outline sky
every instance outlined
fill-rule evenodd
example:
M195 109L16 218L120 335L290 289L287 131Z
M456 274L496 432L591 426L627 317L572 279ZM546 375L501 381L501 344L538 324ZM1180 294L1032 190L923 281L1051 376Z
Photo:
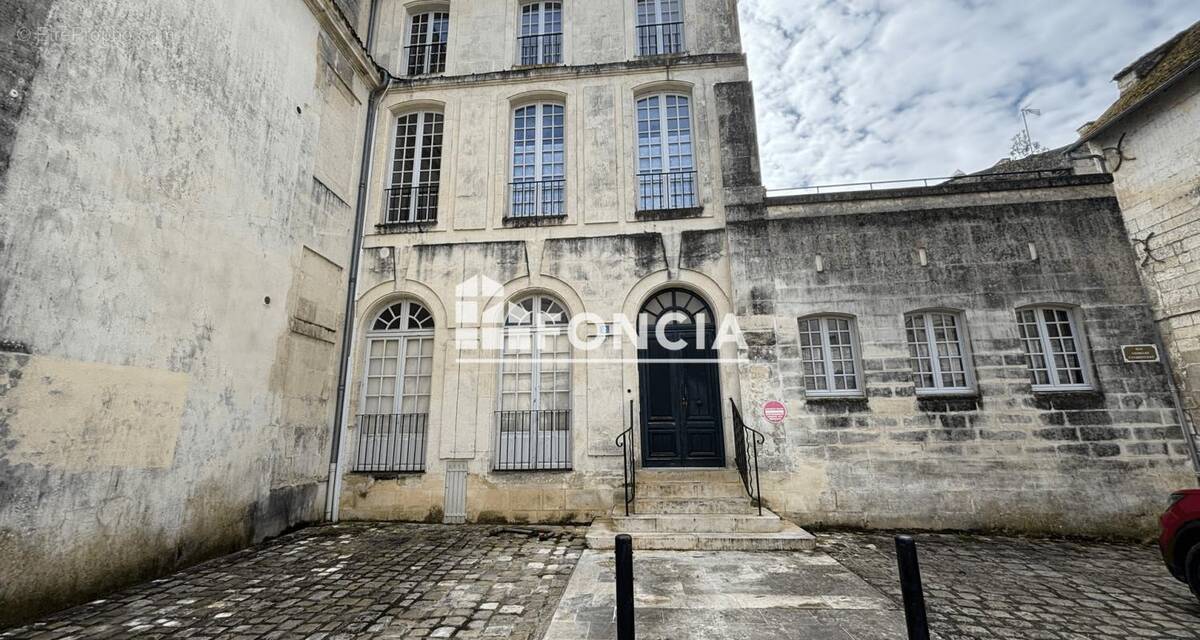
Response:
M1200 18L1199 0L740 0L742 33L754 85L764 180L769 189L850 182L944 176L986 168L1009 155L1012 136L1022 129L1020 110L1024 105L1042 110L1042 117L1030 117L1031 137L1050 149L1075 141L1077 128L1100 115L1118 96L1113 74Z

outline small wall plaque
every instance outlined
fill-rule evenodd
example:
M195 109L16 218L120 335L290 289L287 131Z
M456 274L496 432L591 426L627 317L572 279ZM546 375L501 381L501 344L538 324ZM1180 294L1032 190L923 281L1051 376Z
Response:
M1145 344L1143 345L1123 345L1122 350L1123 358L1126 363L1153 363L1161 361L1157 346L1152 344Z

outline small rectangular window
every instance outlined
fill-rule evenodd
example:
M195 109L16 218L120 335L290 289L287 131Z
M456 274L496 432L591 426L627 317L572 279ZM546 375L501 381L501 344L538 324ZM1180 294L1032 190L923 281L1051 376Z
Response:
M961 315L950 312L930 312L911 313L905 317L906 337L914 383L918 394L959 393L968 392L973 389L972 373L968 364L968 354Z
M801 356L806 394L812 396L835 396L862 397L861 368L858 361L857 342L853 320L846 317L830 316L800 319L799 323Z
M1093 388L1090 381L1082 339L1074 314L1070 309L1058 307L1033 307L1016 310L1020 337L1026 354L1031 382L1035 391L1075 390L1088 390Z

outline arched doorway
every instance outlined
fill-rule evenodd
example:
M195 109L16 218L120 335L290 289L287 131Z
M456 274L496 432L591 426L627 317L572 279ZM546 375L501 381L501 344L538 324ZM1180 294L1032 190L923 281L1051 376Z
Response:
M645 347L639 351L639 368L642 427L641 434L643 465L647 467L723 467L725 463L718 361L718 352L713 346L716 331L715 318L708 304L694 293L685 289L675 288L658 292L643 305L639 315L639 328L646 327Z

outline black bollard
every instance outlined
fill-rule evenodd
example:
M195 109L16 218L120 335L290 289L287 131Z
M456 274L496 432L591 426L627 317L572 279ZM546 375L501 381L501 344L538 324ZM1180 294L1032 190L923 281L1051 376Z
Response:
M903 535L895 537L899 574L900 578L909 640L929 640L929 632L916 546L913 537Z
M618 640L634 640L635 636L632 539L630 535L623 534L616 536L615 546L616 560L616 602L617 636Z

